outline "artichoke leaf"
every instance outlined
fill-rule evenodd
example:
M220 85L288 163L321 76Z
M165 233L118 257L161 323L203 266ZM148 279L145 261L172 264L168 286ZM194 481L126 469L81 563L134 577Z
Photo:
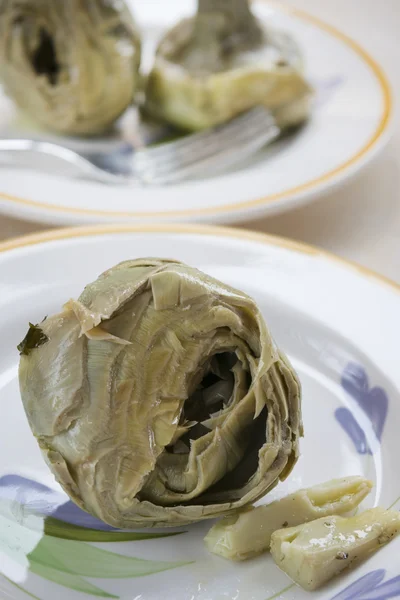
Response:
M29 323L29 328L27 333L25 337L20 344L18 344L17 348L21 356L22 355L29 355L31 351L48 341L47 337L39 326Z

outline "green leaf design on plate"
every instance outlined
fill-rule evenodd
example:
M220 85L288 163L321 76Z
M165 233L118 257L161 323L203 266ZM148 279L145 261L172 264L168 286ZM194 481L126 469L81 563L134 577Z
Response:
M295 583L291 584L277 592L267 598L267 600L274 600L280 598L285 593L295 587Z
M120 598L118 596L111 594L92 584L81 577L70 573L63 572L45 565L39 564L32 561L30 567L31 572L53 582L73 590L79 591L88 594L103 598Z
M34 549L27 557L31 564L37 564L52 568L61 572L87 577L100 578L131 578L149 575L189 564L188 561L177 562L155 561L126 556L101 549L86 543L56 538L44 535Z
M37 596L31 593L15 582L13 581L3 574L1 574L1 577L9 583L9 584L18 589L34 600L40 600Z
M0 499L0 514L10 518L12 514L17 515L19 524L31 529L30 530L43 532L49 536L70 540L86 542L113 542L140 541L170 537L180 535L187 531L172 531L155 533L157 532L143 531L139 532L135 531L105 530L84 527L67 522L61 520L53 517L45 517L39 512L20 502ZM30 519L29 516L34 516L38 519Z
M92 545L86 541L123 541L163 537L182 532L172 532L163 534L91 530L76 526L51 518L46 520L34 514L24 514L20 504L0 501L0 551L4 552L23 569L25 573L29 571L50 581L73 590L103 598L119 598L99 587L85 578L117 579L134 578L149 575L190 564L190 561L168 561L148 560L116 553Z
M50 581L71 589L103 598L119 598L119 596L115 596L88 582L80 576L62 572L44 565L38 564L33 561L30 563L29 570L35 574ZM40 600L37 596L33 594L7 577L3 573L2 577L8 581L12 586L18 589L34 600Z
M113 542L136 541L176 536L187 532L183 531L162 533L114 531L106 531L86 528L61 521L52 517L46 517L44 524L44 530L47 535L58 538L86 542Z

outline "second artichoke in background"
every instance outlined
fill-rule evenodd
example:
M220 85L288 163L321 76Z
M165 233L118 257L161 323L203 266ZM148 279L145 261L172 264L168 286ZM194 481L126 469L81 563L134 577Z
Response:
M131 103L138 84L141 47L139 34L129 10L121 0L18 0L0 0L0 77L6 91L20 109L48 129L67 134L89 135L99 133L109 128Z

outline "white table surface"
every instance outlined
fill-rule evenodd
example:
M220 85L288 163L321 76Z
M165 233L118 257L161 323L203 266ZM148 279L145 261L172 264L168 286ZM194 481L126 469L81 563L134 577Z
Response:
M344 187L302 208L268 219L245 223L244 227L292 238L316 245L375 270L400 283L400 111L396 109L400 104L400 0L293 0L287 3L312 13L337 27L363 45L384 68L391 82L394 95L395 114L393 126L394 132L389 145L369 167ZM7 218L0 215L0 240L45 229L39 225Z

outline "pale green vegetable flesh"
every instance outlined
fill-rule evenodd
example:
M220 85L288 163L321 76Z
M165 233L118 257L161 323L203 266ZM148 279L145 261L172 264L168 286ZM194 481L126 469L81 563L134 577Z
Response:
M45 127L62 133L87 135L98 133L110 127L131 103L138 83L138 72L140 60L140 38L130 13L123 0L0 0L0 77L7 93L23 111Z
M326 516L347 514L353 512L371 490L373 484L364 478L355 476L330 481L326 483L302 490L266 505L251 508L237 514L224 518L212 527L205 538L205 543L210 551L225 558L236 560L245 560L268 550L270 546L272 534L283 527L291 527Z
M179 23L164 36L158 48L154 65L147 82L145 107L149 114L187 130L198 130L220 124L248 109L260 104L273 111L281 127L299 124L309 116L312 91L303 74L303 59L296 42L287 34L265 27L252 14L247 0L199 0L197 16Z
M400 513L396 511L374 508L349 518L339 517L321 518L310 523L287 529L279 530L272 535L271 544L271 553L277 565L294 581L306 590L312 590L316 589L342 571L359 563L394 538L400 532Z
M48 318L37 326L42 342L21 356L19 373L21 395L30 425L56 478L76 503L109 524L119 527L176 525L227 514L258 499L289 474L298 458L298 441L302 431L299 381L287 358L276 348L257 305L246 295L182 263L159 259L145 259L120 263L87 286L79 299L69 301L60 314Z

